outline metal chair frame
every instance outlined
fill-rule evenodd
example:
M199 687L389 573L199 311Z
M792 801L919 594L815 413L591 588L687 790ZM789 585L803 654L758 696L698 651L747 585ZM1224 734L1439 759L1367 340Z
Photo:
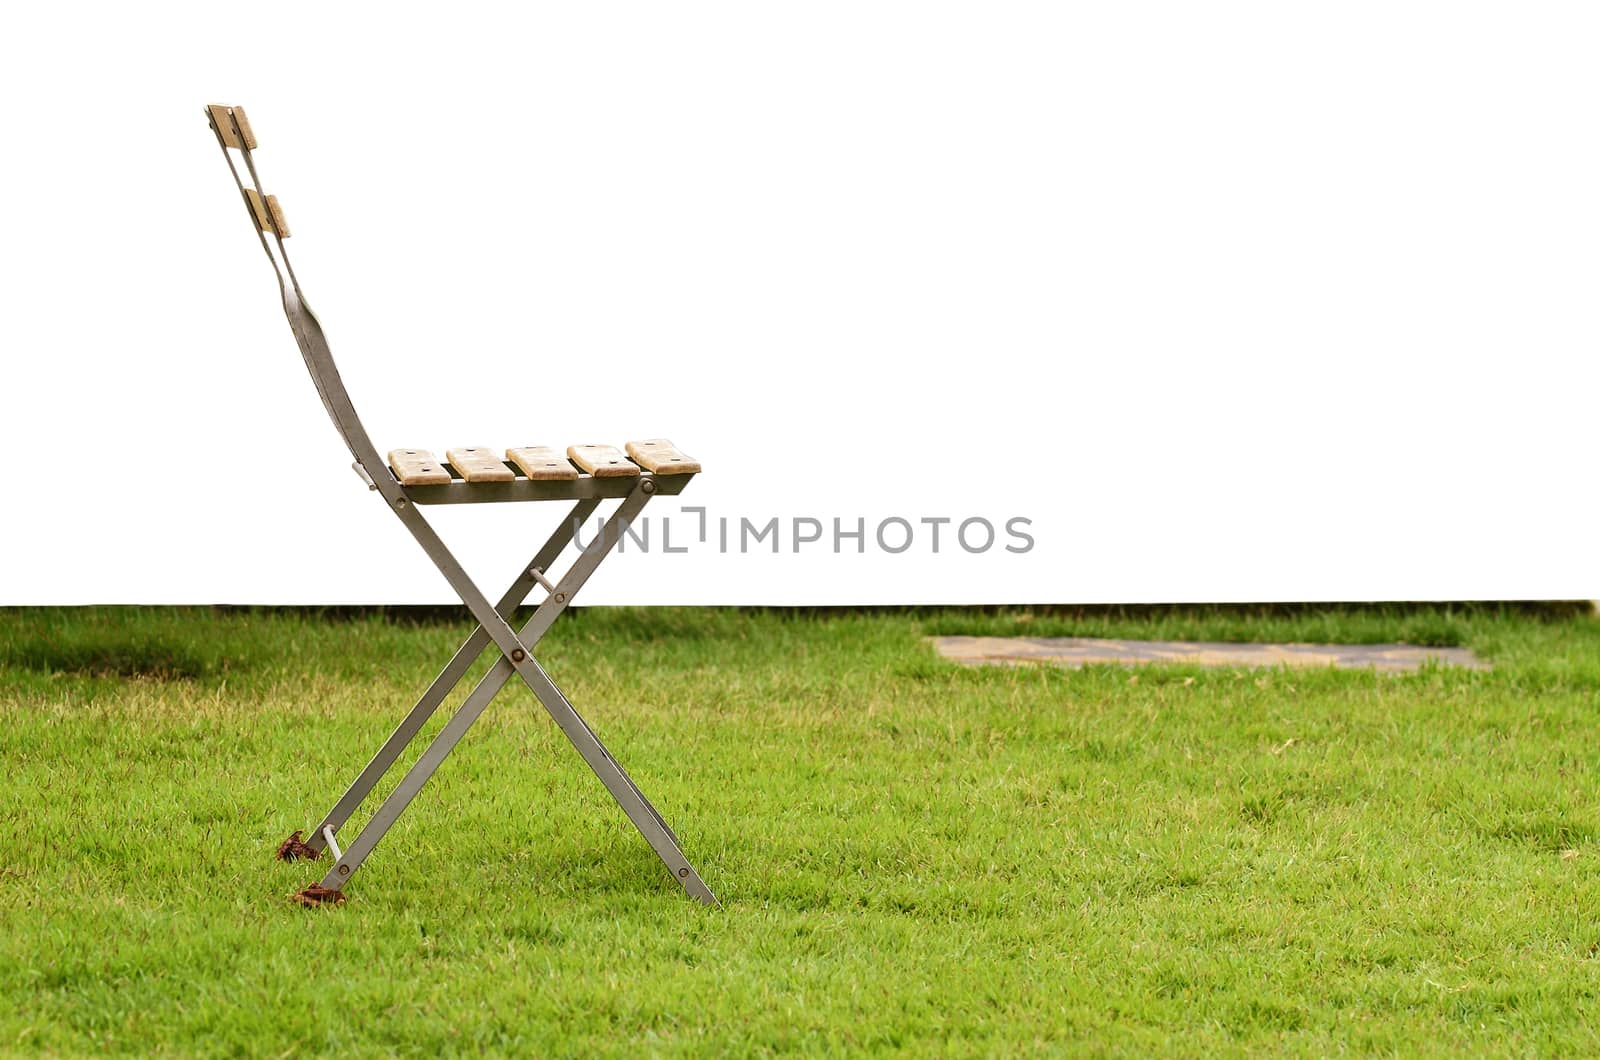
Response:
M526 684L682 887L701 902L714 905L716 899L682 851L676 835L534 657L533 650L652 497L680 493L694 475L642 472L626 477L581 476L565 481L467 482L409 486L402 483L369 439L342 381L320 323L307 304L283 243L290 233L277 199L263 192L252 154L258 144L242 108L212 105L205 111L277 278L286 317L322 402L354 459L354 469L412 535L479 624L304 843L304 854L313 857L328 849L335 860L320 883L301 894L311 902L342 901L343 887L496 695L515 676ZM491 604L418 509L426 504L567 500L574 506L495 605ZM336 835L486 648L492 645L499 658L349 844L341 849ZM584 546L565 574L553 582L546 574L585 520L607 499L621 500L596 540ZM515 611L538 586L546 593L520 631L511 626Z

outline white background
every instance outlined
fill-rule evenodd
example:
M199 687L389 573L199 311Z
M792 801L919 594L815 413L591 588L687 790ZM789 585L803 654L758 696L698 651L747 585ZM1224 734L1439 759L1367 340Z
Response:
M733 518L1031 517L1032 552L833 553L625 555L605 564L581 602L784 603L1600 597L1591 453L1600 281L1600 9L1589 3L1272 2L1253 3L361 4L11 5L0 38L3 357L0 603L445 601L453 598L405 532L356 478L300 364L264 260L201 111L209 101L246 105L261 141L257 162L294 228L290 249L378 448L672 438L708 467L682 500ZM533 551L556 505L430 510L493 594Z

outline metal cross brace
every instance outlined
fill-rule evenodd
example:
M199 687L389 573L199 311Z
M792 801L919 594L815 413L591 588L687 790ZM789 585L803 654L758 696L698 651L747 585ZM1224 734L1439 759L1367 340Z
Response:
M335 862L319 885L333 891L341 889L513 674L521 677L673 875L690 895L709 905L717 901L680 848L675 834L533 656L531 652L653 495L655 481L642 478L605 524L598 539L585 548L519 632L513 631L508 620L575 535L576 530L599 504L598 500L580 500L497 604L492 607L414 505L399 496L391 506L479 621L478 626L311 835L306 845L320 851L370 792L490 642L500 648L501 656L345 850L334 847Z

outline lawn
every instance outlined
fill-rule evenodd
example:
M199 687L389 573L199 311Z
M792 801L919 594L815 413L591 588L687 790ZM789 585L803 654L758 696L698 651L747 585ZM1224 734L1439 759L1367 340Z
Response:
M689 901L524 688L504 692L349 885L345 906L308 910L288 900L321 870L271 857L288 832L313 825L468 630L467 623L378 614L126 609L0 611L0 1053L637 1053L896 1052L918 1055L1220 1053L1597 1054L1600 1037L1600 620L1511 609L1464 607L851 614L595 609L562 620L539 656L679 834L722 907ZM1488 673L1431 668L1412 675L1280 670L965 668L937 659L922 638L929 632L1378 641L1468 645L1495 664Z

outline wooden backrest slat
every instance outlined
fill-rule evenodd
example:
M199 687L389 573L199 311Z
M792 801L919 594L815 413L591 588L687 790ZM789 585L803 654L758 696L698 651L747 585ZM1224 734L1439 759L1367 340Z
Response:
M224 146L244 150L254 150L258 145L244 108L213 104L206 107L216 131Z
M271 223L271 228L282 238L289 238L291 233L276 195L266 195L265 202L267 213Z
M273 226L271 218L266 206L258 192L252 188L245 188L245 194L253 217L259 230L268 233L273 232Z
M258 145L251 126L245 112L242 107L232 107L231 112L245 149L254 150Z
M212 104L207 107L213 126L219 138L225 147L239 148L243 147L239 134L235 127L229 106Z

